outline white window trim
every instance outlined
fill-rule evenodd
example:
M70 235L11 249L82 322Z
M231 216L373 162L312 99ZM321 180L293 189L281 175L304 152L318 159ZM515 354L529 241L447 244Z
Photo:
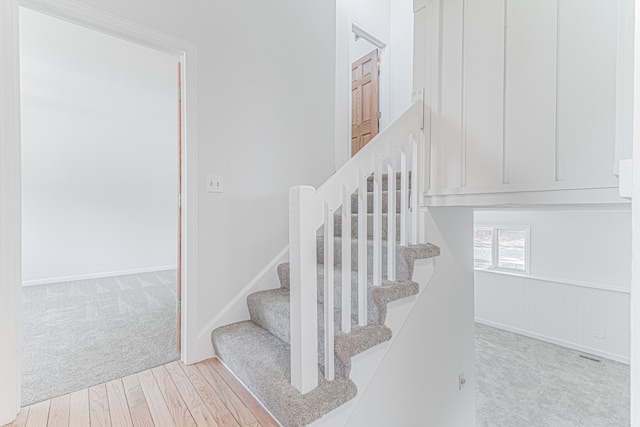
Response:
M530 271L530 227L528 226L494 225L480 225L474 226L474 230L492 230L492 255L491 266L487 267L476 267L475 262L474 263L474 270L481 271L491 271L511 273L517 273L525 275L529 275ZM525 240L525 269L521 270L501 267L498 266L498 230L506 230L523 231L526 233Z

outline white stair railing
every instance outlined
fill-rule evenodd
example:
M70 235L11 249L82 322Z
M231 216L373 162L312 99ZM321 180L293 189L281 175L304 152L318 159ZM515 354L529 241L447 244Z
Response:
M351 200L353 193L358 192L358 300L357 305L358 325L367 326L367 284L368 280L367 201L368 178L373 174L373 254L373 286L382 285L384 276L389 280L395 280L396 243L403 245L420 243L418 208L424 180L419 161L423 154L423 101L420 97L397 119L363 148L326 182L317 191L311 186L297 186L290 189L290 228L291 374L291 384L304 395L318 386L317 259L317 231L324 226L324 363L326 380L333 380L335 375L334 344L335 331L334 324L334 212L342 208L342 282L341 297L342 312L340 329L346 333L351 332L351 280L352 276L351 247L352 243ZM383 173L387 173L388 197L386 226L387 230L387 270L383 272ZM400 240L396 241L396 172L400 173Z

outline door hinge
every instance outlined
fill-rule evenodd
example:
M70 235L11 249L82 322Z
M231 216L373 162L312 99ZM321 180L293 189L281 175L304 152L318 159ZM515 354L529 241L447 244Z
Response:
M178 207L181 208L182 206L181 202L182 196L181 198L181 193L179 193L178 196Z
M178 314L178 316L181 316L181 300L178 300L177 310Z
M382 113L380 112L378 112L377 117L380 119L382 117Z
M379 70L381 67L381 61L377 61L376 65Z

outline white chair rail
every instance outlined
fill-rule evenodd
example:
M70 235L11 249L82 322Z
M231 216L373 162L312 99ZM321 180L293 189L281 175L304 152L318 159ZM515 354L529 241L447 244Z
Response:
M386 222L387 232L386 256L388 260L396 260L396 246L418 243L420 237L418 215L419 198L422 193L423 169L419 167L424 156L423 121L423 100L418 98L404 113L363 148L318 189L308 186L298 186L290 189L290 237L291 357L291 384L304 395L318 386L317 258L317 232L324 226L324 363L326 380L333 380L335 375L334 345L335 329L334 275L335 271L334 242L334 214L341 208L342 276L340 329L346 333L351 332L352 228L352 195L357 192L358 286L357 317L359 326L367 326L367 261L369 257L367 233L367 180L373 175L373 200L372 277L374 286L381 285L385 276L389 280L396 279L396 262L387 262L383 273L383 175L387 174L388 193ZM400 226L399 242L396 237L396 190L400 191ZM396 173L400 174L400 188L396 188Z

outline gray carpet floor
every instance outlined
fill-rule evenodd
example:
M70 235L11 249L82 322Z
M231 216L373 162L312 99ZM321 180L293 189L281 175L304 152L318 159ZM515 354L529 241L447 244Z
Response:
M178 359L177 344L177 325L176 270L23 287L22 405L27 405L151 368Z
M583 353L477 323L475 336L477 383L476 398L478 426L505 427L528 426L579 427L630 426L629 370L628 365L597 357L601 362L596 362L580 357Z

